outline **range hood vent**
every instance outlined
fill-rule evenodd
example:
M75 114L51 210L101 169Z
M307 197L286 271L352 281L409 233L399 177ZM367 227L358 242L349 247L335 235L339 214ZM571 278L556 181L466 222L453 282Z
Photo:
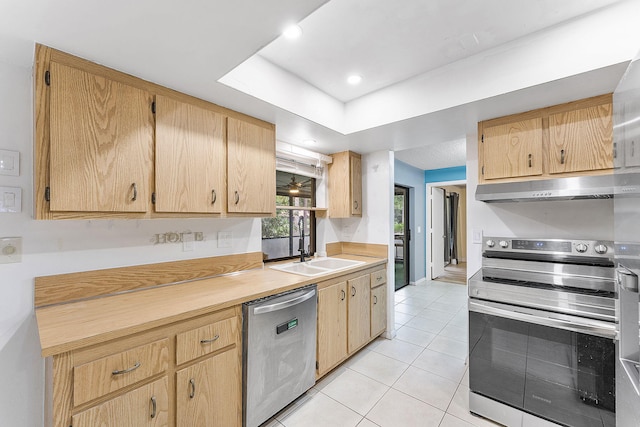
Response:
M568 200L579 199L607 199L612 197L616 191L613 174L607 175L588 176L527 181L478 185L475 195L476 200L488 203L532 201Z

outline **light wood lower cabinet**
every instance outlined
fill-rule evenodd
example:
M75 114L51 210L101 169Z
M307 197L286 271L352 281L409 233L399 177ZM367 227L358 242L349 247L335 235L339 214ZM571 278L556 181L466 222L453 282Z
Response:
M371 336L370 323L370 277L368 273L364 275L347 281L348 289L348 349L350 353L356 350L369 341Z
M161 379L114 398L104 403L81 412L72 417L72 427L78 427L157 427L169 425L168 418L169 399L167 376Z
M343 281L334 285L318 290L318 333L317 358L318 374L322 376L347 357L347 282Z
M317 378L322 377L383 332L386 327L386 270L377 268L343 276L344 280L337 278L332 281L318 284L317 372Z
M238 426L241 422L241 401L237 398L240 394L241 374L237 361L239 348L235 347L231 349L176 372L176 426L181 427L211 427Z
M101 344L56 355L47 360L47 399L49 403L45 425L57 427L103 426L124 427L159 426L240 427L242 423L242 411L241 308L237 306L118 339Z

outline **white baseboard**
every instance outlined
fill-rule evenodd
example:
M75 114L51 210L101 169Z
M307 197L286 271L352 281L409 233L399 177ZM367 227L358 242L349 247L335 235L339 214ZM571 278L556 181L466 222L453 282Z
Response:
M417 285L423 283L425 283L427 281L426 277L424 278L422 278L414 282L409 282L410 285Z

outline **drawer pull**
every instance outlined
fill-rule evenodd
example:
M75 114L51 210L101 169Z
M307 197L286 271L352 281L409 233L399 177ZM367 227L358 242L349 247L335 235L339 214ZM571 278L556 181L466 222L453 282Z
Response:
M189 398L192 399L194 398L196 390L195 379L193 378L192 377L189 381L190 389L189 394Z
M119 375L129 373L137 369L141 366L141 363L140 362L136 362L132 367L122 370L114 370L112 371L112 375Z
M378 299L377 300L377 296L374 295L374 305L377 305Z
M211 339L202 340L199 342L203 345L212 343L219 339L221 337L218 335L216 335Z
M152 419L156 417L157 409L156 397L154 396L152 396L150 400L151 404L151 412L150 416Z

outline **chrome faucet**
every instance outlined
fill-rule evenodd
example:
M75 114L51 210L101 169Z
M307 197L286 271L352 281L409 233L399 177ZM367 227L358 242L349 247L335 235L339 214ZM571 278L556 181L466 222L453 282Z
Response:
M304 217L302 214L299 218L298 225L300 234L299 245L300 257L300 261L301 263L305 262L304 240Z

